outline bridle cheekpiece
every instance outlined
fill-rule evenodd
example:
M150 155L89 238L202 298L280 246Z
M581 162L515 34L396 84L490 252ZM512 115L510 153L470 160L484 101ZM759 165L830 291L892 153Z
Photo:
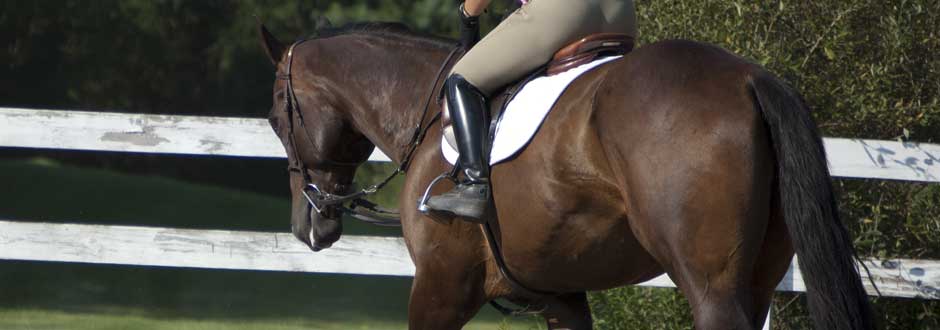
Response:
M427 116L437 88L442 76L452 60L461 48L457 47L453 49L443 63L434 81L422 115L415 129L408 152L398 168L383 180L376 184L347 195L340 195L326 191L313 183L309 170L302 160L296 144L294 117L296 116L303 136L309 143L314 140L310 138L292 83L292 67L294 48L308 40L302 38L294 43L288 48L286 74L276 73L276 79L287 81L287 95L285 106L289 124L287 137L291 145L290 150L294 156L288 167L288 171L301 173L304 181L301 192L311 208L321 215L330 207L334 207L342 213L347 213L357 219L373 224L387 226L396 226L400 225L399 213L395 210L385 209L363 198L376 193L384 187L399 174L405 173L418 146L423 140L428 128L440 114L432 118L431 123L424 125ZM360 163L350 163L329 161L330 166L345 167L355 167ZM345 185L337 185L333 191L345 192Z

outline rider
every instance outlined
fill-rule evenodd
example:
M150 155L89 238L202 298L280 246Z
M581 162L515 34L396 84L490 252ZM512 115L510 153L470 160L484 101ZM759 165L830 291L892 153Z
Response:
M524 4L496 27L458 62L445 82L446 99L453 124L459 155L457 165L462 168L466 179L449 192L430 198L427 205L434 210L450 212L474 220L481 220L489 202L490 195L488 155L484 154L485 139L488 135L488 124L484 120L488 116L487 98L498 89L516 80L549 61L554 52L576 40L594 33L623 33L636 38L636 20L633 0L521 0ZM464 31L475 30L479 18L491 0L466 0L459 8Z

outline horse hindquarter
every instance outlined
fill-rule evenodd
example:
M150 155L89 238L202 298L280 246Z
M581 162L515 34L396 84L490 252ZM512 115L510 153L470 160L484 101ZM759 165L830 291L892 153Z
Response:
M791 253L779 217L773 217L773 156L768 134L747 87L747 77L754 66L718 48L690 42L672 41L650 45L635 52L608 74L607 82L598 90L595 124L603 141L606 154L617 178L632 230L645 248L658 261L690 301L698 329L755 328L761 325L773 288L783 275Z

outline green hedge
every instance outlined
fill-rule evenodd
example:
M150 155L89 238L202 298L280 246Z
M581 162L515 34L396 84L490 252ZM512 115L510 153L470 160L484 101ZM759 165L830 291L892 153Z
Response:
M940 2L933 0L894 1L867 0L845 1L736 1L732 0L666 1L639 0L637 4L642 43L679 38L715 43L765 66L788 80L800 90L814 109L814 115L826 136L909 140L923 142L940 142L940 21ZM904 183L873 180L838 180L837 184L843 218L854 235L859 252L864 256L940 259L940 186L933 184ZM600 329L691 329L691 317L688 304L675 290L624 288L592 294L593 310ZM940 329L940 302L881 298L874 301L885 329ZM804 297L798 294L777 294L773 329L811 329Z

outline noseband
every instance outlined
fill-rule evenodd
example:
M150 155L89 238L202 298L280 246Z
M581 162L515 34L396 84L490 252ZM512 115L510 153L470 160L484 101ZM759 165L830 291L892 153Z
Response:
M288 171L301 173L304 181L300 192L308 202L310 207L321 215L329 208L334 207L342 213L348 213L357 219L377 225L394 226L400 225L400 218L397 211L382 208L363 198L376 193L389 183L393 178L407 170L418 146L422 142L427 130L440 114L435 115L426 126L424 122L429 112L438 84L450 63L461 48L456 46L449 54L441 66L433 83L421 117L415 128L408 152L398 168L383 180L369 187L347 195L340 195L326 191L313 183L308 167L304 163L298 150L294 130L294 115L296 117L304 137L311 146L313 141L305 125L305 121L292 85L292 72L293 52L295 47L307 41L303 39L292 44L288 50L287 57L287 71L285 75L277 74L277 79L287 81L287 99L285 103L285 110L288 116L288 137L293 155L293 161L289 163ZM328 161L327 165L335 167L355 168L359 163ZM349 187L339 184L330 189L341 194ZM349 206L345 205L349 201Z
M294 116L297 116L301 127L308 142L312 142L306 127L293 89L291 72L294 48L307 40L300 40L291 45L288 51L287 75L278 74L277 78L287 81L288 98L285 106L289 120L289 138L294 156L293 162L289 165L288 170L301 172L305 183L301 191L311 207L320 214L331 207L365 222L386 226L400 226L400 214L395 210L386 210L365 199L365 197L376 193L395 177L407 170L419 145L423 140L428 129L442 113L438 112L426 125L425 122L439 85L451 61L462 48L458 46L453 49L441 65L436 78L432 83L427 101L420 119L416 124L408 152L397 169L382 181L365 189L348 195L338 195L325 191L312 182L308 169L301 159L294 136ZM484 231L491 250L496 259L497 265L501 273L509 282L512 287L531 297L541 297L552 294L529 289L513 277L506 266L499 248L499 243L495 238L492 226L485 224ZM507 308L492 300L490 304L505 315L521 315L543 312L537 307L527 306L520 309ZM328 162L330 166L347 167L356 167L358 163ZM344 191L346 187L338 184L333 191ZM344 205L349 201L349 206Z

